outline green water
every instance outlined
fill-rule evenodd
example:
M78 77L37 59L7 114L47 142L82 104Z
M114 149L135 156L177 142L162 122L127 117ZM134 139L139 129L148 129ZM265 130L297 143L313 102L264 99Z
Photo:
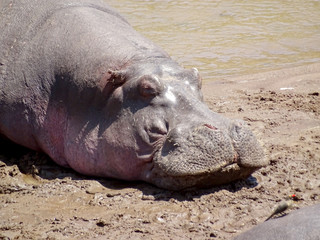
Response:
M176 1L166 0L106 0L109 4L115 8L127 18L134 28L163 48L177 61L185 67L197 67L205 79L214 79L231 75L239 75L307 64L320 61L320 0L294 0L290 1L282 0L249 0L245 1L225 0Z

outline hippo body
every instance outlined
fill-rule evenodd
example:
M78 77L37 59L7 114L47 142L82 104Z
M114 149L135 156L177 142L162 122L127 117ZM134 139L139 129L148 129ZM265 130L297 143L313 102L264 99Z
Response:
M103 1L95 0L59 0L51 1L35 0L17 1L1 0L0 8L0 134L19 144L35 150L44 152L60 165L70 167L83 174L95 176L110 177L127 180L143 180L164 188L179 189L195 186L210 186L225 183L248 176L257 169L267 164L262 149L251 132L241 121L233 121L211 111L202 100L201 87L201 79L196 69L184 69L163 50L136 32L125 19Z
M320 203L312 206L306 207L295 211L285 216L274 219L269 220L263 223L258 225L234 238L234 240L285 240L320 240Z

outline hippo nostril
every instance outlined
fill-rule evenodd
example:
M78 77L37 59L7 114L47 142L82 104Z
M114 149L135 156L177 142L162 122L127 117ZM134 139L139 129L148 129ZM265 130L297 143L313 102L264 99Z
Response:
M213 130L216 130L219 129L209 124L204 124L204 126Z

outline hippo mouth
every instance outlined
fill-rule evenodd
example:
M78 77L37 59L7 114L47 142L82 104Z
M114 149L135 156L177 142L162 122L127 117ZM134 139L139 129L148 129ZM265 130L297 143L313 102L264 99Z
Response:
M157 180L153 183L161 187L177 190L194 186L208 187L222 184L246 178L256 170L267 164L264 158L263 150L251 132L246 128L237 123L232 125L227 131L223 131L209 124L203 124L194 128L186 134L181 133L187 129L174 129L170 131L161 149L156 152L153 160L154 164L152 174L159 177L152 177L150 181Z

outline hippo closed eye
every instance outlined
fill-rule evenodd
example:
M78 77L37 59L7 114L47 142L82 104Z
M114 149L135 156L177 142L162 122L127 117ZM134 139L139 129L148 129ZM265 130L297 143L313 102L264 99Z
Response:
M83 174L130 180L143 180L164 188L176 190L194 186L212 186L247 177L255 170L267 164L262 149L249 129L241 121L233 121L209 110L203 100L201 90L201 77L196 69L184 69L163 50L136 32L124 18L102 1L94 0L60 0L54 1L28 0L2 4L0 28L2 33L0 37L0 133L15 142L32 149L44 152L60 165L70 167Z

